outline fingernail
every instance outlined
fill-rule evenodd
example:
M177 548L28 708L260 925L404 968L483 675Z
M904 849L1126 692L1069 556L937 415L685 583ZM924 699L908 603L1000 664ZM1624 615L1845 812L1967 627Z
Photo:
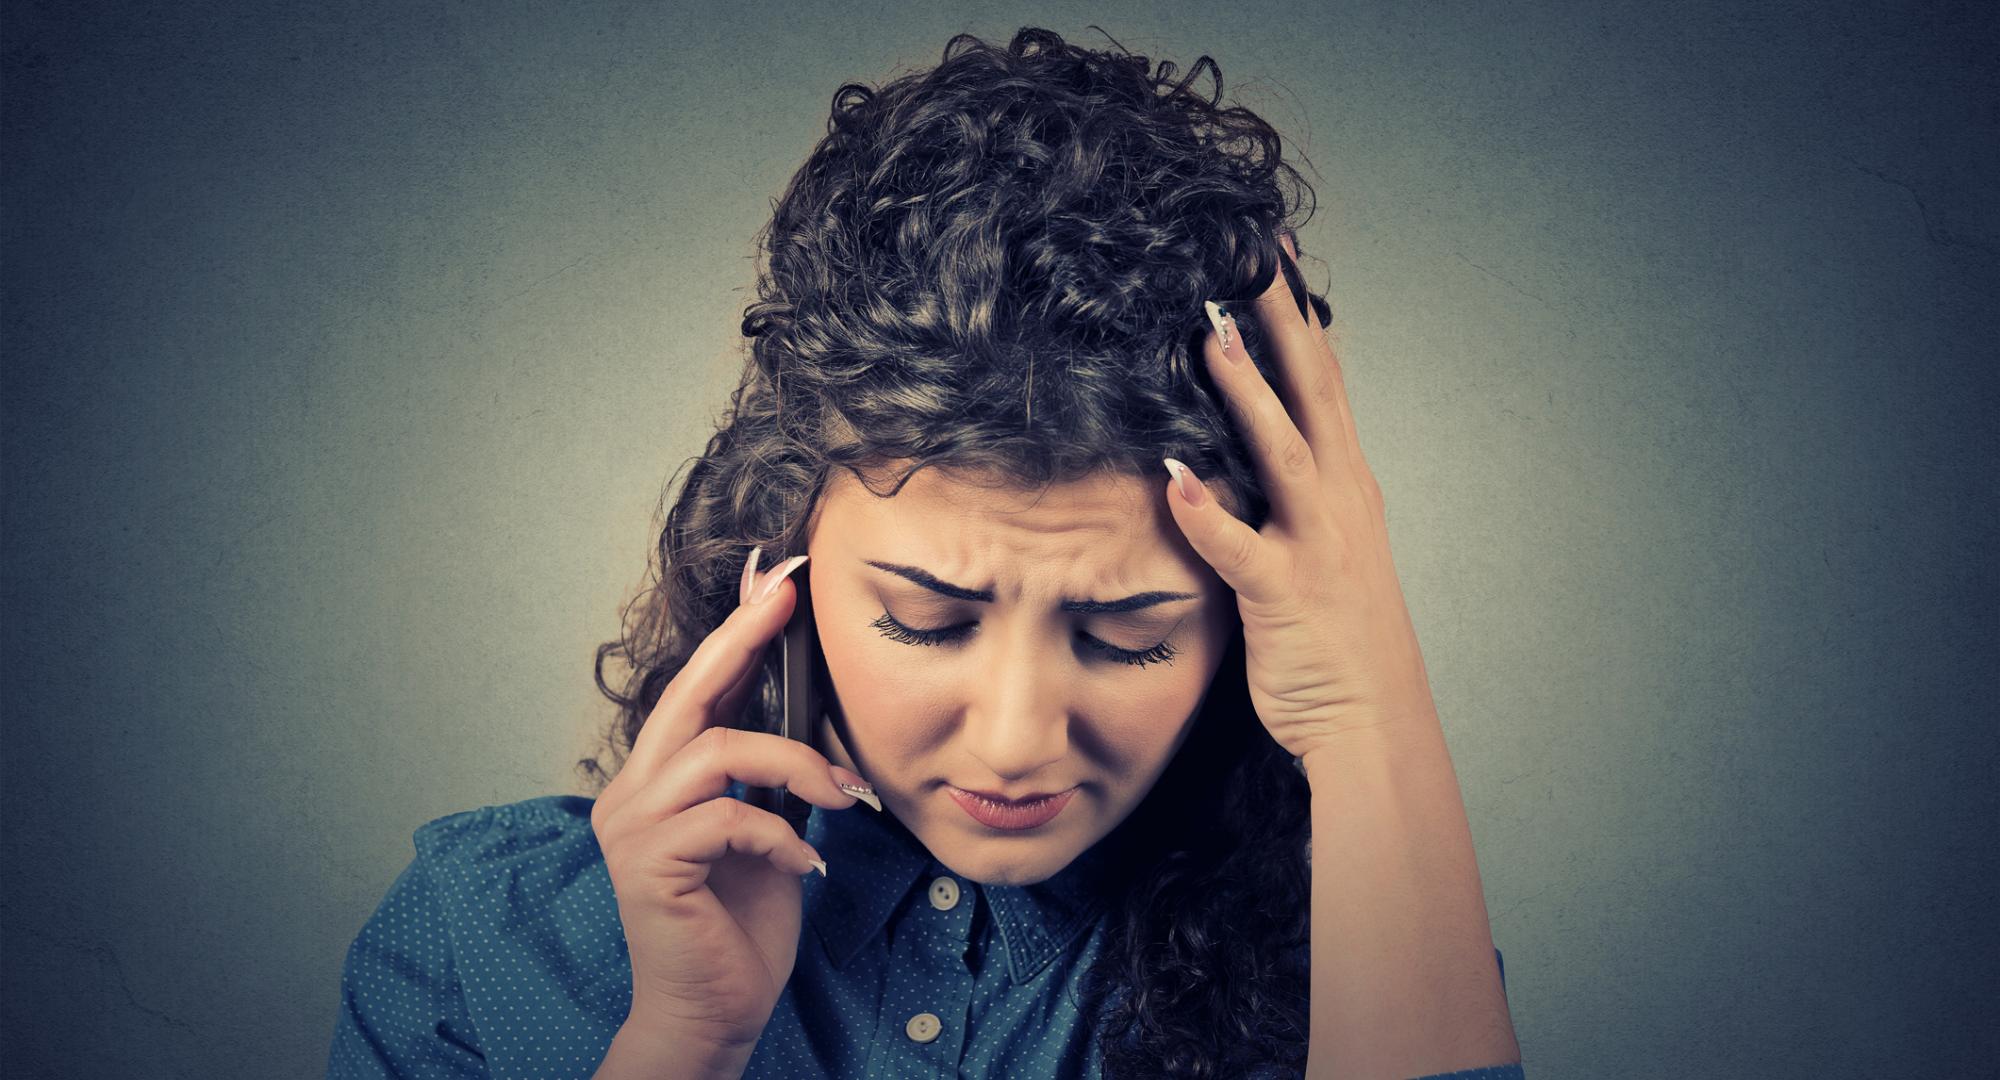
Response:
M739 583L739 606L749 605L751 585L755 578L761 551L761 544L751 550L746 560Z
M1206 500L1205 487L1189 468L1177 460L1164 457L1163 462L1174 478L1184 500L1192 506L1201 506Z
M826 863L817 851L811 845L800 843L806 854L809 862L824 878L827 874Z
M1219 339L1226 358L1233 363L1241 363L1241 348L1235 346L1234 322L1232 314L1223 306L1209 299L1204 303L1209 319Z
M878 812L882 811L882 806L872 787L860 776L837 765L830 766L837 786L843 791L870 805Z
M753 598L752 603L761 603L775 594L778 584L807 560L808 556L801 555L793 557L781 566L771 571L767 578L761 584Z

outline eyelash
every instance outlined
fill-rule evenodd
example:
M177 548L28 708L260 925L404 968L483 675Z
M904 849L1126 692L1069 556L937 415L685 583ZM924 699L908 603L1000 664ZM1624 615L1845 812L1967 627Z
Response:
M942 645L961 640L969 633L968 624L935 631L906 626L885 611L882 616L870 624L878 628L884 636L911 645ZM1178 651L1165 641L1143 650L1127 650L1109 644L1088 635L1083 635L1091 648L1114 661L1139 666L1171 661Z

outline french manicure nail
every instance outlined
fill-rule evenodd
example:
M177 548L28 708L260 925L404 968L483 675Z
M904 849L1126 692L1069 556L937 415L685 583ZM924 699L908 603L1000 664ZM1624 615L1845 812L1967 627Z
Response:
M1174 478L1184 500L1195 507L1201 505L1205 500L1205 488L1189 468L1176 459L1164 458L1163 462Z
M841 790L868 804L878 812L882 811L882 806L878 797L864 779L858 775L839 766L830 766L833 773L836 784Z
M877 809L876 814L882 813L882 799L867 788L857 788L852 784L840 784L840 790Z
M1226 358L1233 363L1239 363L1241 359L1241 346L1235 346L1234 323L1233 316L1227 309L1210 299L1204 303L1211 324L1217 334Z
M776 593L778 584L807 560L808 556L800 555L793 557L770 573L766 580L762 582L752 600L753 604L763 602Z
M825 877L827 873L826 863L817 851L809 845L801 843L811 866Z
M752 549L747 558L739 582L739 606L744 606L749 604L752 583L755 579L761 551L761 545Z

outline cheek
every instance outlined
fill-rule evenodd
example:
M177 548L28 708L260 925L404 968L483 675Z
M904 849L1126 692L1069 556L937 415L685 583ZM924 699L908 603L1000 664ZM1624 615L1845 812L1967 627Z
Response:
M1162 769L1183 742L1227 652L1235 624L1226 618L1213 618L1200 636L1170 666L1156 666L1121 686L1116 695L1099 701L1092 715L1099 718L1104 741L1133 768L1141 772Z
M935 679L925 679L926 666L920 662L895 662L915 649L884 640L870 641L868 635L853 633L832 634L821 631L821 650L827 669L842 704L851 715L858 713L915 712L934 702L938 691Z
M868 634L830 633L821 627L821 649L850 741L849 750L869 759L878 768L887 763L912 760L923 755L931 734L924 729L920 717L939 715L942 704L936 682L922 679L923 665L894 662L896 654L878 646L886 643L890 649L905 649L892 642L871 641Z
M1172 753L1192 718L1205 684L1194 670L1135 679L1114 696L1107 695L1089 708L1095 732L1110 754L1115 755L1126 768L1141 768L1159 763ZM1152 681L1158 686L1141 686Z

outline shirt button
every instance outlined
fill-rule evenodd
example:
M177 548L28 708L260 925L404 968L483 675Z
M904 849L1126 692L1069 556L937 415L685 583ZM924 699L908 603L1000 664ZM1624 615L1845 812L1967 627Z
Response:
M911 1017L906 1024L906 1034L913 1042L928 1043L937 1038L941 1031L941 1021L935 1014L924 1012Z
M954 878L947 876L939 876L930 884L929 897L933 907L939 910L950 910L957 904L960 894L959 888Z

